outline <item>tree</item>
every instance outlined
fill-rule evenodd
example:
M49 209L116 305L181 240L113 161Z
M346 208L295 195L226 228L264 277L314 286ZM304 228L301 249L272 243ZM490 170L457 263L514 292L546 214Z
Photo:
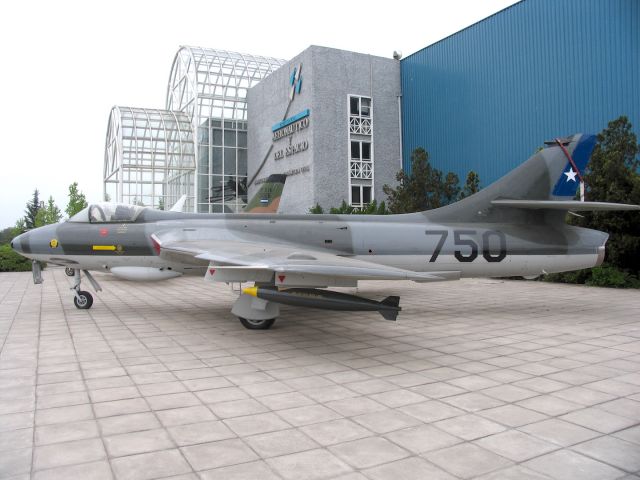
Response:
M442 204L449 204L454 202L458 200L461 190L459 184L459 176L452 172L449 172L445 177L442 192Z
M157 209L159 210L163 210L165 209L165 205L164 198L162 197L160 197L158 201L158 204Z
M348 214L371 215L385 215L390 213L387 209L384 201L379 204L374 200L359 210L355 207L348 205L344 199L339 207L332 207L329 213L334 214ZM310 208L308 212L310 214L325 214L324 209L317 203L315 206Z
M25 219L25 225L27 229L32 229L36 227L36 220L38 212L40 208L39 192L38 189L35 189L32 200L27 203L26 207L24 221Z
M0 231L0 245L9 243L15 236L14 233L14 229L13 227L9 227Z
M71 217L88 206L85 195L78 190L78 183L74 181L69 187L69 201L65 211L69 217Z
M348 205L346 201L344 199L339 207L334 207L330 208L330 214L350 214L357 213L355 207Z
M319 203L316 203L316 205L310 208L308 212L310 214L324 214L324 210L320 205Z
M480 191L480 182L478 174L472 170L468 172L466 180L465 185L459 195L459 199L462 199L472 195Z
M48 200L47 205L43 208L39 209L36 219L36 226L39 227L44 225L53 224L59 222L62 217L62 214L60 210L57 205L56 205L52 196L50 196Z
M27 231L26 223L24 218L22 218L17 220L15 226L13 227L12 238L13 238Z
M443 172L431 166L428 153L421 146L412 151L411 160L411 172L399 171L395 176L399 184L396 189L384 184L383 189L389 200L389 209L391 213L409 213L437 208L456 200L460 189L458 185L459 180L457 175L449 171L443 179Z
M619 203L640 204L640 162L638 158L640 148L631 124L626 116L622 116L608 123L608 127L598 135L598 141L584 176L588 200ZM637 212L584 212L582 218L570 217L570 223L607 232L610 236L607 245L606 264L617 268L637 277L640 272L640 223Z

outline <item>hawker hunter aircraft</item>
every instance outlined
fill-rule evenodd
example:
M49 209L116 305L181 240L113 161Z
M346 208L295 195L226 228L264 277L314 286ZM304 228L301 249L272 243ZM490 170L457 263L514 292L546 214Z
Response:
M41 281L39 261L75 269L74 301L77 308L90 308L93 302L91 294L80 289L82 271L95 290L101 290L89 270L109 272L122 279L147 281L169 279L187 274L202 275L206 280L221 282L253 282L255 286L244 289L231 309L247 329L268 329L279 315L279 304L348 311L373 310L394 321L400 309L398 297L388 297L380 302L322 288L356 286L359 280L411 280L417 282L451 281L463 277L537 276L546 273L583 269L598 265L603 261L608 234L565 224L566 213L593 210L640 210L639 206L573 200L596 140L594 136L578 134L565 139L556 139L520 166L485 189L454 204L424 212L389 216L353 215L291 215L262 213L200 214L163 211L130 205L94 204L60 224L44 226L14 238L12 248L33 260L35 281Z

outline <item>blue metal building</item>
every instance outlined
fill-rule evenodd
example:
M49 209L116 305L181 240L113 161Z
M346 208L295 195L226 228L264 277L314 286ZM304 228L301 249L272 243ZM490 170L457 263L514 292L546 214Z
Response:
M524 0L401 60L403 146L404 169L409 169L411 152L420 145L429 152L434 167L457 173L463 184L468 170L479 172L482 186L486 186L528 158L546 140L579 132L598 133L612 120L623 114L628 116L636 133L640 133L640 0Z

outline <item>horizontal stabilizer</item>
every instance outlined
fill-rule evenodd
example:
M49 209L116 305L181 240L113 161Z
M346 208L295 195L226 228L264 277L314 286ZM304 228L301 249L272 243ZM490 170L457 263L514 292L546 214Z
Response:
M492 200L491 204L495 206L516 208L523 209L532 209L536 210L541 209L554 210L577 211L607 211L640 210L640 206L636 205L601 202L591 202L552 200L519 200L499 199L497 200Z

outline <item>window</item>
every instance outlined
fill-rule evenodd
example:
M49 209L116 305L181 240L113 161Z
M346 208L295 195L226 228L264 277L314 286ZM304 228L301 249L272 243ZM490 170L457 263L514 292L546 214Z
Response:
M350 101L349 105L350 115L355 116L370 117L371 111L371 98L365 97L354 96L350 96Z
M362 116L369 117L370 115L371 98L362 97L361 98L361 107L360 111L361 111L360 115Z
M360 142L355 141L351 141L351 159L360 159Z
M352 198L351 199L351 203L352 205L357 204L361 204L361 201L360 186L352 186L351 189L351 194Z
M357 207L363 207L372 202L372 187L367 185L351 185L351 205Z
M368 142L363 142L361 143L362 149L362 159L370 161L371 159L371 147L370 149L371 144Z
M358 115L360 114L359 103L360 98L358 97L350 97L350 114L353 115Z
M351 160L360 160L371 161L371 146L370 142L360 141L355 141L351 140Z

